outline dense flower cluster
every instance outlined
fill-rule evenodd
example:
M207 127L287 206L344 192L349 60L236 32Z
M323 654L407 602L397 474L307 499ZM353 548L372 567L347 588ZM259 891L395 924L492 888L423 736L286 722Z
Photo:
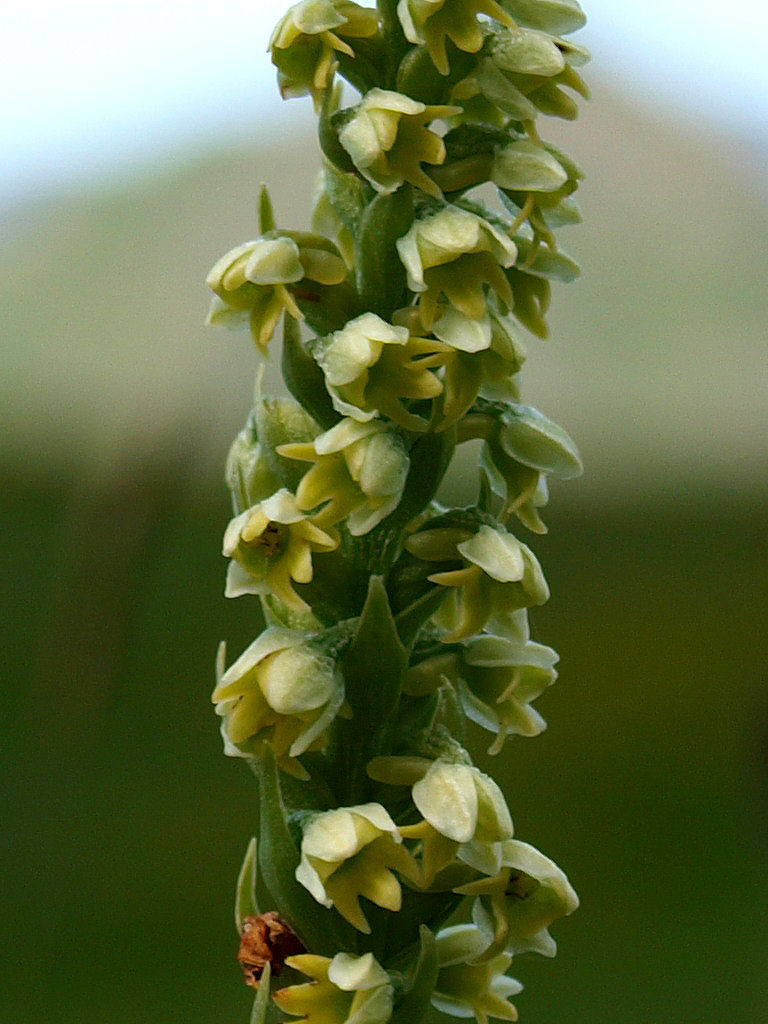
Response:
M524 330L543 338L552 281L570 281L579 271L558 246L554 230L580 220L573 196L582 174L570 158L540 138L538 115L574 118L587 52L565 37L585 23L577 0L381 0L372 8L348 0L303 0L287 10L269 45L283 97L312 96L324 159L311 232L278 228L266 189L261 196L259 236L221 257L207 279L214 296L209 321L248 328L263 355L282 326L282 369L291 399L257 396L250 418L232 446L226 470L235 508L222 545L229 564L225 594L252 601L263 631L228 668L222 646L214 698L226 751L251 763L259 783L259 834L249 848L238 885L238 922L248 921L248 935L292 935L289 953L267 945L248 961L248 984L258 986L253 1021L263 1024L273 999L282 1013L318 1024L413 1024L431 1008L443 1015L514 1021L520 984L506 973L519 953L555 954L549 927L579 904L567 878L551 860L514 836L513 820L498 783L474 766L457 729L462 717L493 734L492 755L512 736L537 736L546 725L533 703L556 678L557 654L531 638L527 611L550 597L541 565L516 530L541 534L549 480L577 476L582 463L565 430L519 399ZM438 491L458 447L476 442L476 498L467 508L444 508ZM358 94L342 107L341 78ZM463 906L465 923L444 925ZM284 965L296 973L272 986ZM269 926L257 929L261 901Z

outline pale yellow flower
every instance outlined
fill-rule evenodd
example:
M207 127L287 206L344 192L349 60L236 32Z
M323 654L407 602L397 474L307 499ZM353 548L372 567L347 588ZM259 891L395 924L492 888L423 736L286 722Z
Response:
M294 497L285 489L281 489L269 498L246 510L230 522L224 535L223 554L231 558L227 581L226 596L235 597L245 594L273 594L289 608L299 612L307 611L308 605L295 591L294 584L310 583L313 577L312 554L335 550L339 542L338 536L322 529L300 510Z
M301 848L301 861L295 875L319 903L327 907L335 906L339 913L357 929L369 935L370 928L359 902L361 896L386 909L396 911L400 909L402 897L400 884L394 872L399 872L414 881L420 878L416 862L403 845L399 831L388 813L380 804L371 803L314 814L305 825Z

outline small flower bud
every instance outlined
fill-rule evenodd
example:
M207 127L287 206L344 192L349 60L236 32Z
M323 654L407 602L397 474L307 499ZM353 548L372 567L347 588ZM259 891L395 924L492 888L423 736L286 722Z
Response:
M229 451L226 464L225 477L232 495L235 512L239 514L271 495L279 488L279 484L271 470L261 445L256 439L253 427L249 426L239 432Z
M558 35L568 34L582 28L586 22L586 17L577 0L503 0L504 6L517 22L531 28Z

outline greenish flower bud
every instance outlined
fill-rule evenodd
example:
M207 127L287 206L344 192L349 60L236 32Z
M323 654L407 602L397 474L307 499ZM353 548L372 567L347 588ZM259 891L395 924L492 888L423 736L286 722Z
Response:
M450 39L458 49L475 54L482 47L484 37L482 24L478 18L478 14L485 14L505 25L514 25L514 21L496 0L399 0L397 11L404 34L409 41L426 47L435 66L444 76L450 71L446 48L446 39Z
M300 632L278 628L267 628L225 672L223 647L220 652L217 685L211 697L222 720L222 733L226 753L231 756L249 756L254 741L266 739L273 748L279 764L293 775L307 777L295 758L322 741L324 733L332 722L343 702L343 682L333 659L324 654Z
M520 139L509 144L495 153L490 177L499 187L516 191L555 192L568 180L568 174L550 152L530 140Z
M235 514L239 514L273 494L279 489L279 483L271 470L263 449L256 437L254 427L248 426L239 432L231 447L226 461L225 478L232 495Z
M586 17L577 0L501 0L504 7L520 25L558 35L570 34L586 25Z
M311 982L287 987L275 992L272 998L281 1010L293 1016L300 1017L318 1024L386 1024L392 1013L394 990L389 976L370 952L358 957L347 953L338 953L332 959L312 954L300 954L286 959L286 965L311 978Z
M576 447L565 431L533 408L507 402L503 404L482 405L499 425L495 432L488 428L481 464L487 485L498 498L498 511L502 519L514 512L528 528L538 533L545 533L546 529L537 512L548 500L547 478L571 479L581 474L582 466Z
M353 537L368 533L400 504L411 461L400 437L379 420L361 423L348 417L308 444L282 445L278 452L286 457L314 463L299 485L296 498L299 508L308 511L323 506L311 518L323 530L343 520Z
M562 43L551 36L539 31L531 31L518 26L513 28L501 29L490 34L486 49L495 64L504 71L518 75L525 75L539 77L552 77L562 72L566 66L566 60L561 48Z
M565 480L577 477L583 472L583 466L575 444L565 430L532 407L523 405L509 405L500 416L501 424L497 442L508 456L525 465L545 473L549 476Z
M411 337L408 328L392 326L373 313L365 313L314 346L313 354L324 371L328 391L337 412L361 422L367 422L382 414L407 429L418 430L426 428L427 422L408 412L403 402L430 400L442 392L442 384L431 370L444 362L445 347L436 341Z
M505 976L513 958L509 953L501 952L489 959L481 959L488 944L487 936L474 924L462 924L441 930L436 937L439 970L432 1001L436 1009L451 1016L463 1018L474 1016L480 1024L486 1024L489 1017L507 1021L515 1021L519 1018L515 1008L507 998L522 991L522 985L515 979Z
M509 268L514 264L517 254L515 243L485 219L459 207L447 205L440 210L417 219L407 234L398 240L397 249L408 276L408 287L419 295L421 317L426 329L431 329L437 317L439 299L442 294L463 316L476 320L482 319L486 312L485 285L489 285L506 305L511 305L513 296L502 268Z
M428 106L399 93L376 88L367 93L359 105L355 107L339 134L339 142L349 154L356 168L366 178L376 191L387 194L395 191L406 181L436 198L442 198L441 190L422 168L421 163L440 165L445 158L445 146L441 137L427 127L430 121L457 113L459 108L448 106Z
M386 909L396 911L400 909L402 897L400 883L394 873L396 871L415 882L419 877L418 866L403 844L399 831L388 813L380 804L369 804L337 809L309 816L304 825L300 863L296 871L296 878L318 902L327 907L335 906L341 915L360 931L370 935L370 928L359 902L361 896Z
M345 0L304 0L289 9L276 27L269 42L273 62L278 70L278 84L283 98L311 95L317 110L321 106L323 98L333 79L339 53L354 58L354 51L347 40L373 36L378 30L378 12Z
M481 957L488 960L502 951L516 954L532 951L551 957L556 954L556 943L547 930L554 921L573 912L579 905L578 897L560 868L531 845L515 840L508 840L502 844L502 869L495 875L460 887L455 891L478 897L473 910L474 921L486 936L490 944Z
M322 530L300 510L294 497L285 489L281 489L269 498L246 510L230 522L224 535L223 554L232 559L227 578L226 597L236 597L245 594L274 595L290 609L300 612L308 610L308 606L296 593L293 583L309 583L312 579L312 553L334 551L339 543L338 535Z

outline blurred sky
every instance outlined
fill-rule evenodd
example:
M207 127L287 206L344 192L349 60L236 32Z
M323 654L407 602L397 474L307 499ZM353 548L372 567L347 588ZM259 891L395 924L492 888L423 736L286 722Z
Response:
M214 144L266 115L272 123L280 117L272 67L264 53L273 23L289 5L261 0L228 0L224 4L186 0L2 0L3 32L0 41L0 146L5 157L0 172L0 202L102 170L149 161L180 145ZM614 86L688 111L692 120L719 121L737 138L751 138L763 147L768 139L765 114L768 91L768 65L761 42L768 34L768 7L763 0L733 0L727 8L718 0L652 0L628 5L613 0L591 0L584 4L591 21L579 38L594 50L596 71Z

